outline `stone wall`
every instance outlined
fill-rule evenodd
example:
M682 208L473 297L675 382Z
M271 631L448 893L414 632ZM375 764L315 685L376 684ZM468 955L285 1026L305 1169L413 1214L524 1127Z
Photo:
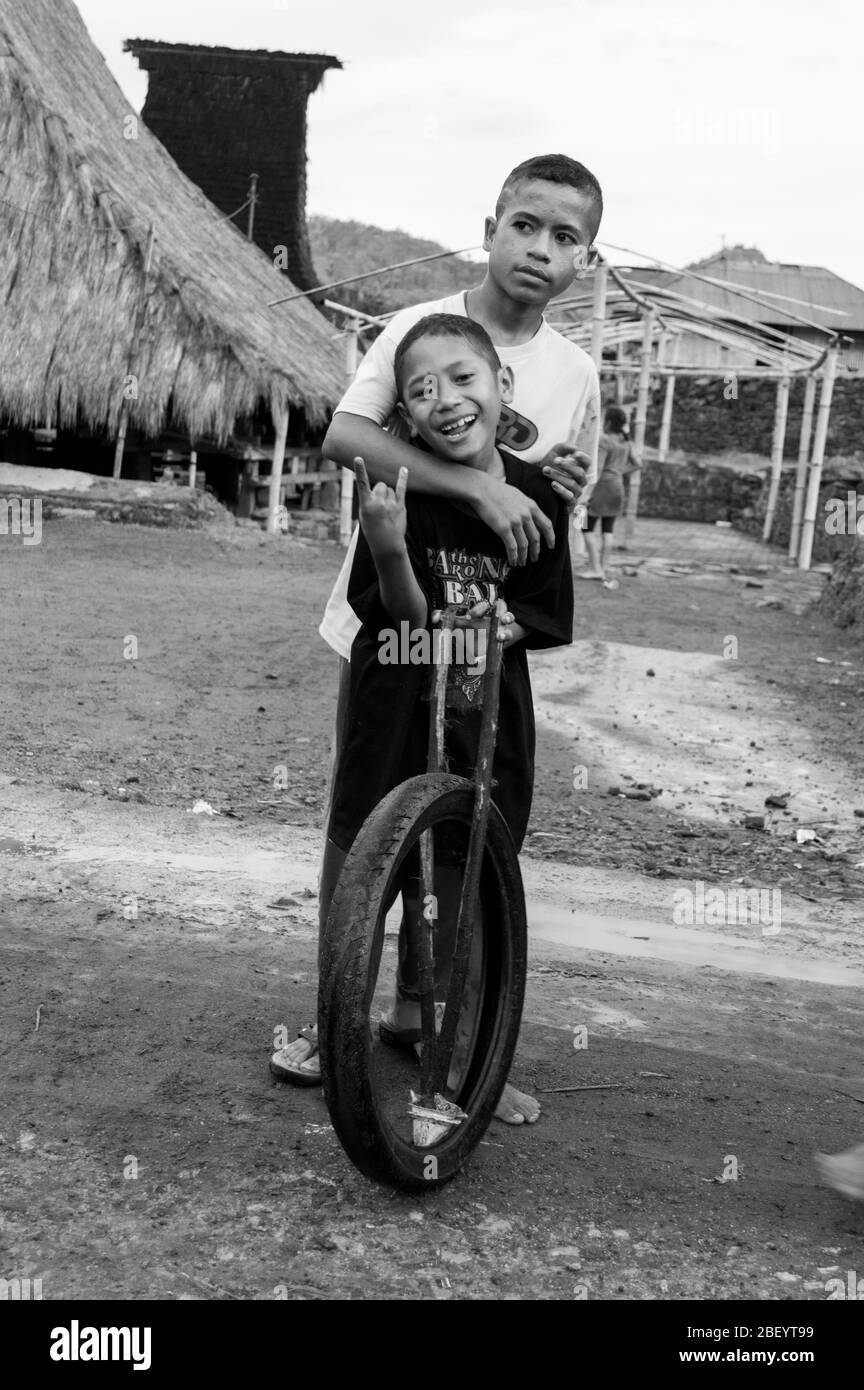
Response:
M820 608L836 625L847 630L849 635L864 643L864 539L857 537L853 540L847 539L834 564L831 576L820 599Z
M639 514L648 517L701 522L729 521L736 524L746 512L755 510L762 487L763 473L757 469L746 470L720 460L689 459L685 461L647 462L642 475L639 499Z
M770 456L776 395L776 382L767 380L730 380L724 384L723 378L676 378L670 446L690 454L717 454L735 450ZM829 423L826 455L864 455L864 378L841 378L836 381ZM793 461L797 458L805 384L802 378L794 378L791 384L784 456ZM650 394L646 438L651 446L658 442L665 387L664 380L655 379Z

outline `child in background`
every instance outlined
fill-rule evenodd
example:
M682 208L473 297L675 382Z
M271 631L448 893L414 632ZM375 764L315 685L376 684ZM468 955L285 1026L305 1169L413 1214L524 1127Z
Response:
M626 415L620 407L608 406L604 419L604 430L600 440L598 463L598 480L587 502L587 527L584 538L589 557L589 568L578 573L580 579L606 581L605 570L608 546L613 532L615 519L623 513L625 502L624 476L641 469L642 464L626 433ZM599 545L595 533L598 519L601 525L601 538Z

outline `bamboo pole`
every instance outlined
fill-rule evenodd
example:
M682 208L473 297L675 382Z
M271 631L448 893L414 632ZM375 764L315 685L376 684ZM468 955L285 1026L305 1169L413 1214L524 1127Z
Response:
M778 383L776 397L774 427L772 441L770 484L762 537L763 541L770 541L780 486L788 410L790 382L788 376L784 376Z
M595 366L599 370L602 363L602 356L605 320L606 300L608 277L608 271L605 263L601 259L595 267L594 276L592 309L590 354Z
M343 467L341 471L340 541L346 548L350 543L353 527L353 519L352 514L354 490L354 474L351 469ZM345 367L348 384L353 380L357 367L359 320L357 315L353 314L349 317L346 327Z
M149 228L140 298L132 333L127 366L126 379L133 375L133 369L136 365L147 302L147 283L152 265L155 242L155 225L151 224ZM123 457L128 426L129 412L128 398L125 394L127 388L124 381L124 397L121 405L112 474L113 479L121 478Z
M820 484L826 444L831 403L838 362L839 350L833 345L829 352L823 372L819 403L807 484L807 489L801 533L798 567L809 571L811 561Z
M816 391L816 377L810 374L806 380L795 482L788 558L793 562L797 559L799 550L806 478Z
M255 209L258 197L257 193L258 175L254 172L250 177L249 202L249 206L247 226L247 237L249 241L253 240L254 223Z
M644 314L643 331L637 392L637 399L633 445L635 451L641 456L644 449L651 364L652 347L655 318L653 311L649 310ZM630 489L627 508L625 534L627 540L632 538L637 513L640 487L640 473L636 471L630 475Z
M700 378L721 379L733 373L740 379L768 380L779 381L784 375L795 376L805 376L812 371L810 364L792 372L784 372L777 368L727 366L723 368L704 366L692 366L658 365L654 362L650 371L653 376L666 377L673 373L678 377L692 376ZM604 361L601 369L602 375L628 374L633 372L632 366L625 362L623 366Z
M657 458L658 462L664 462L668 455L670 443L672 414L675 383L676 378L673 371L666 378L666 383Z
M621 338L618 343L616 358L616 364L614 368L610 365L603 370L614 370L616 374L616 401L619 406L623 404L626 392L625 361L625 343Z
M287 407L283 410L274 410L273 419L275 430L275 438L268 492L268 511L266 528L269 533L279 530L279 517L281 502L281 480L286 448L289 419L289 411Z

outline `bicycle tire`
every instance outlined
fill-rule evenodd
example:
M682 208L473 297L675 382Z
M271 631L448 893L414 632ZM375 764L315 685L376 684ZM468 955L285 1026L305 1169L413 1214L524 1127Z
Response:
M319 1040L324 1093L336 1134L355 1165L373 1180L413 1192L446 1183L458 1172L488 1127L508 1076L517 1041L524 997L527 962L527 921L518 856L505 821L493 803L490 808L480 887L484 936L482 998L464 1081L456 1098L469 1117L431 1148L417 1148L397 1134L376 1103L372 1066L369 1013L383 945L385 917L402 865L423 831L443 822L470 824L475 794L473 783L455 775L438 773L413 777L390 792L366 820L345 861L329 912L319 987ZM493 934L484 923L501 925Z

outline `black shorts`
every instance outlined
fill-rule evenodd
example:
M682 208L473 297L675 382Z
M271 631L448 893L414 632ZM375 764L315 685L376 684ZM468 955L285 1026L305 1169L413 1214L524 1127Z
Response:
M616 518L614 515L599 517L589 514L587 517L587 529L593 532L599 519L601 523L601 529L603 534L608 534L612 533Z

